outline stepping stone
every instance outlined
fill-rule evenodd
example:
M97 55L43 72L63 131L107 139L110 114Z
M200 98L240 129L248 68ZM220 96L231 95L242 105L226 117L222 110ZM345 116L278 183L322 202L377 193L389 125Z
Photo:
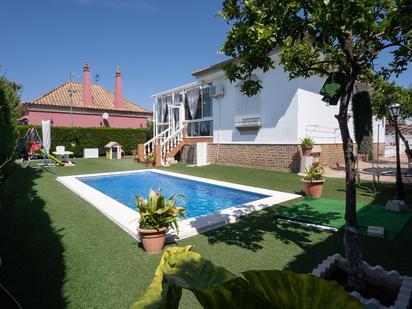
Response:
M368 226L367 233L368 236L380 238L384 238L384 229L383 227L375 226Z
M408 210L408 208L405 202L401 200L391 200L386 203L385 208L386 210L398 212L403 212Z

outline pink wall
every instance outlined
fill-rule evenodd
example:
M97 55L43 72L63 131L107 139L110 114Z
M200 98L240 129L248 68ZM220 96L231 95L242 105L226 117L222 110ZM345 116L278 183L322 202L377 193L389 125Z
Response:
M107 120L103 120L102 115L85 114L79 113L73 113L73 126L78 127L101 127L124 128L145 128L147 125L147 118L143 116L139 117L125 116L110 115ZM27 124L34 125L41 125L41 121L51 119L54 126L71 126L71 117L70 113L45 112L39 111L34 111L30 110L28 113L29 119Z

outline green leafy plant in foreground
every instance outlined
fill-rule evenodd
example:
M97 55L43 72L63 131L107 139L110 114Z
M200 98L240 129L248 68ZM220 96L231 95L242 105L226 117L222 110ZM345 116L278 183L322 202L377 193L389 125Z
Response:
M323 174L324 176L324 170L322 166L320 166L319 162L315 162L309 169L308 171L307 168L305 172L306 174L303 180L311 181L315 181L324 180Z
M167 228L172 227L178 232L178 227L177 220L180 218L185 218L185 208L176 206L176 198L182 195L174 194L168 199L159 191L155 191L150 188L148 201L136 194L136 205L140 216L139 221L139 227L142 229L159 229L165 227Z
M329 281L307 274L299 274L287 271L269 270L250 270L242 273L242 276L238 276L204 258L199 254L192 251L192 246L172 247L166 249L156 270L154 278L142 298L133 305L133 309L150 308L178 308L183 288L190 290L204 308L289 308L346 308L364 308L356 299L351 296L337 283L333 281Z

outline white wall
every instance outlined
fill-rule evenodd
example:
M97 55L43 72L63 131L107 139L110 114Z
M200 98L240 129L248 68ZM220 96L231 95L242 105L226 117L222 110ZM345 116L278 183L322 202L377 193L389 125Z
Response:
M202 78L202 82L213 81L213 85L223 85L225 92L223 98L215 99L213 107L214 135L214 143L246 143L269 144L294 144L298 143L300 138L298 122L299 94L299 89L304 89L308 91L319 91L324 82L323 78L315 77L308 79L299 78L289 81L289 76L280 67L265 73L258 69L254 74L261 80L263 88L260 93L260 104L261 126L260 130L240 130L235 127L235 116L237 112L237 103L240 99L240 87L236 86L238 83L231 83L226 79L221 71L210 74ZM319 114L319 118L323 117Z
M315 140L317 144L341 143L340 132L338 122L335 116L339 111L339 106L327 106L326 103L321 100L322 96L316 93L300 89L298 91L299 96L298 120L297 127L298 125L298 143L301 138L308 136ZM349 128L353 127L351 120L349 121Z
M214 143L269 143L286 144L295 143L297 132L296 122L297 118L297 102L296 89L287 86L283 80L277 78L272 74L257 74L263 85L263 89L260 94L260 102L261 128L258 130L238 130L235 126L235 116L237 112L237 107L236 103L240 100L240 88L230 83L227 79L223 78L214 81L214 85L219 84L224 85L225 93L224 97L218 100L214 100L213 108L214 134Z
M261 128L257 130L238 130L235 126L236 105L240 97L240 87L236 87L236 83L230 83L221 71L210 74L203 78L202 81L213 81L214 85L224 85L225 94L223 98L215 99L213 105L214 143L244 143L267 144L299 144L302 137L309 136L315 139L316 143L324 144L341 143L341 137L338 122L335 116L339 111L339 106L327 106L318 93L326 78L314 77L306 79L302 78L290 80L287 74L280 67L265 73L259 70L254 73L262 82L262 89L260 95ZM377 142L378 128L379 123L380 142L383 142L384 128L381 121L373 120L373 132L374 142ZM353 116L347 121L352 139L354 139L353 128Z

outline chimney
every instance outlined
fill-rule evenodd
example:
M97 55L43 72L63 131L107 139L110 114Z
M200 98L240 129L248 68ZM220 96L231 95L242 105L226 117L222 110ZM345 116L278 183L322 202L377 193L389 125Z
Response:
M92 94L91 89L90 72L90 68L87 62L84 64L83 73L84 73L83 80L83 93L82 91L83 97L83 105L86 106L91 106L92 104Z
M114 103L115 107L119 109L123 109L125 107L123 99L122 91L121 74L119 67L117 67L115 81L115 94Z

